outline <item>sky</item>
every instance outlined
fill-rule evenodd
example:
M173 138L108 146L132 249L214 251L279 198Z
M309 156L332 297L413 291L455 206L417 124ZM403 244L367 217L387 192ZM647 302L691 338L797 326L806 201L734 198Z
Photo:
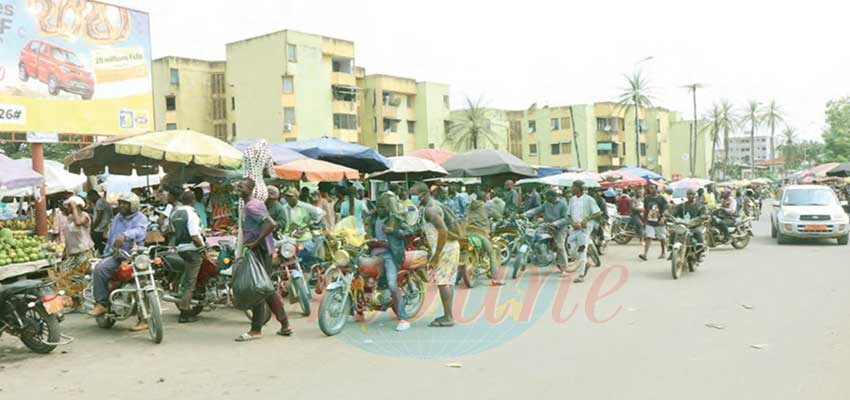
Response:
M625 83L624 75L640 67L649 80L655 105L682 112L687 118L693 118L692 98L682 86L697 82L706 86L697 93L698 114L706 114L714 102L726 97L741 110L750 99L765 103L775 99L785 112L787 122L804 139L818 139L822 131L826 101L850 94L850 53L846 45L850 2L813 0L794 2L749 0L675 1L648 0L568 1L409 1L335 1L242 0L235 2L192 0L108 0L112 3L150 12L153 57L170 55L206 59L224 59L226 43L287 28L354 41L356 64L366 68L367 74L379 73L450 84L452 108L461 108L467 98L480 99L489 107L524 110L532 104L556 106L614 100Z

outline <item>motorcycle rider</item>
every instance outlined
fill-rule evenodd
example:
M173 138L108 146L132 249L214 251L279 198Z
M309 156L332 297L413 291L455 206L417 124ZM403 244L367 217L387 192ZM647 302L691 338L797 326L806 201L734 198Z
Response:
M664 219L668 209L668 203L662 196L658 195L656 185L650 184L647 188L648 193L645 200L644 213L644 217L646 221L646 242L642 254L638 255L642 261L647 261L647 255L653 239L659 241L661 246L661 252L659 259L666 259L666 245L667 233Z
M285 225L282 228L284 232L289 233L298 228L307 228L301 236L295 238L298 244L303 247L302 254L316 257L316 252L319 248L317 241L322 238L313 236L309 228L322 222L325 212L317 207L299 200L299 194L298 190L294 188L289 188L284 195L285 201L283 208Z
M722 241L725 242L729 239L729 226L734 224L737 208L737 202L735 198L731 196L731 190L728 189L723 192L720 205L715 212L718 217L719 217L716 224L722 235Z
M118 250L130 251L134 245L143 247L145 240L148 220L140 211L140 201L137 195L130 193L122 196L118 202L118 215L114 217L110 226L108 239L105 254L111 255L101 260L95 268L92 277L93 294L96 304L94 308L89 314L93 316L100 316L109 311L109 282L114 276L121 262L118 256ZM131 330L136 331L147 329L147 324L141 321Z
M560 197L555 189L550 188L544 194L545 202L540 206L524 213L526 218L531 218L542 213L544 222L547 226L552 228L555 232L553 236L554 243L557 251L557 264L558 269L564 272L568 262L566 247L566 241L569 229L568 218L569 214L567 201Z
M571 249L575 249L579 265L579 275L574 281L574 283L582 283L587 273L587 248L589 241L589 232L588 225L593 221L598 219L602 214L594 199L584 194L584 182L578 180L573 182L572 191L574 195L570 200L568 208L569 210L569 222L572 228L569 234L568 242Z
M265 203L270 216L277 224L279 229L284 229L286 225L286 213L284 209L284 206L280 200L280 192L278 188L271 185L267 187L267 198Z
M391 292L394 304L394 310L399 321L395 331L404 331L410 328L410 324L405 313L404 299L397 283L399 268L404 263L405 251L405 240L403 236L412 233L399 212L399 207L395 193L385 192L377 200L376 212L370 216L370 222L368 226L370 236L381 242L385 243L386 247L379 247L372 249L371 254L384 259L384 276L387 281L387 285Z
M189 323L197 321L198 317L190 313L193 296L203 258L202 249L204 245L199 217L193 206L195 202L195 194L191 191L184 191L180 197L180 204L174 210L169 219L169 236L171 236L171 244L175 247L178 254L185 262L185 268L181 282L182 290L181 301L176 305L180 311L178 323Z
M674 208L673 216L688 221L695 219L705 218L707 214L706 208L704 204L698 200L697 192L690 188L687 193L687 200ZM700 262L704 258L705 254L704 236L701 224L691 228L691 233L699 245L698 250ZM671 237L670 242L675 243L675 237ZM672 258L672 250L667 259Z
M504 184L505 191L503 197L504 202L505 206L504 212L508 215L512 215L516 213L520 210L520 196L517 190L516 190L514 182L511 180L507 180Z
M491 221L485 204L482 200L476 199L469 206L467 213L467 235L476 237L482 244L483 250L488 254L489 258L492 278L491 285L496 286L504 285L504 282L498 279L497 275L498 261L497 256L490 238L491 226Z

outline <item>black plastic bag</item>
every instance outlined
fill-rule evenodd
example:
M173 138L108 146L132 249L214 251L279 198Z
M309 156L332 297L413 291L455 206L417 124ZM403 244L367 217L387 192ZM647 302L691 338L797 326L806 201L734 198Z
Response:
M248 250L243 257L238 258L234 264L232 287L234 295L233 298L234 307L241 310L247 310L258 304L266 298L274 293L275 288L273 283L260 260L254 251Z

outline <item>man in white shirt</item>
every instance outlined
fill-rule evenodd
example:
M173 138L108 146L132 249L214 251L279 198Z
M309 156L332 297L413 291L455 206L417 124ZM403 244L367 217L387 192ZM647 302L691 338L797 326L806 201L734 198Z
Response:
M172 244L176 247L178 254L185 262L185 268L181 282L182 292L181 300L177 305L180 310L180 316L178 322L183 323L197 322L197 316L190 313L192 300L199 272L203 258L202 249L204 245L199 217L193 207L195 203L195 197L193 191L185 191L180 196L181 205L176 206L169 219L169 230Z
M579 265L579 275L574 281L574 283L582 283L587 273L586 265L587 261L587 248L589 241L589 235L590 231L588 225L591 221L600 217L602 213L595 201L591 196L585 195L584 190L584 183L581 181L574 181L572 188L574 196L569 200L569 219L572 229L567 240L570 247L570 251L576 253Z

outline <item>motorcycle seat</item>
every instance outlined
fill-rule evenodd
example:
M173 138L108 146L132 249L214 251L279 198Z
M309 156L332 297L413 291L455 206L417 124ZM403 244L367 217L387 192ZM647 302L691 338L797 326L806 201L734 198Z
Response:
M179 272L183 272L186 266L184 260L178 253L174 252L168 252L170 253L165 253L159 256L165 261L165 264L170 271Z
M9 297L19 293L25 292L32 289L36 288L42 285L42 281L36 280L21 280L23 281L18 281L11 284L4 285L0 285L0 302L5 301Z

